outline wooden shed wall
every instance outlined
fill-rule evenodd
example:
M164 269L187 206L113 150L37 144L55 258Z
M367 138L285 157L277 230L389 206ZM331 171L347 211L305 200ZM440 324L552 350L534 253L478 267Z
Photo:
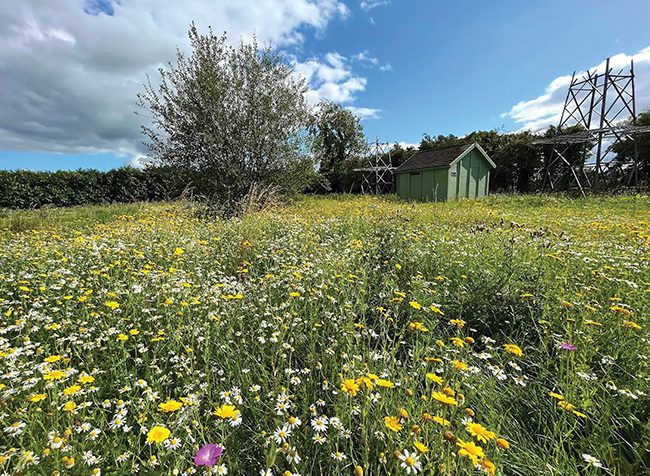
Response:
M489 187L489 177L491 168L489 163L477 149L473 149L470 153L465 156L449 169L449 182L448 199L452 200L460 198L479 198L488 195Z
M397 192L400 197L404 199L431 201L443 201L447 199L448 193L448 167L429 169L400 173L397 177Z

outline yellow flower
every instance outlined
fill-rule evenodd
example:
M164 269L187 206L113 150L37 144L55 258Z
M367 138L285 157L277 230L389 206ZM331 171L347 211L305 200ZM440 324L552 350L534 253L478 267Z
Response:
M400 408L399 413L400 417L404 419L408 419L410 417L407 410L403 408Z
M572 411L575 409L574 405L573 405L565 400L562 400L557 402L557 405L561 408L567 411Z
M444 393L440 392L433 392L432 394L432 398L445 405L453 406L454 405L458 405L458 403L453 397L445 395Z
M73 412L76 408L77 406L75 402L71 401L69 401L63 406L63 410L67 412Z
M342 384L341 386L341 390L351 396L356 396L359 390L359 384L353 379L345 379Z
M32 394L26 399L30 402L34 402L33 403L41 401L46 399L48 395L44 394Z
M514 344L505 344L504 347L505 351L508 353L516 356L519 357L523 355L523 353L522 349L518 346Z
M423 453L423 454L428 452L428 450L427 446L420 442L416 441L414 442L414 446L419 452Z
M358 465L357 465L354 470L354 475L357 476L363 476L364 472L362 467Z
M464 339L462 339L458 337L452 337L451 340L453 345L459 348L463 348L465 344L463 340Z
M472 462L474 466L478 465L478 458L484 458L484 451L480 446L476 445L472 442L463 442L462 440L458 440L457 445L461 448L458 453L459 456L467 456Z
M235 406L225 404L215 410L214 415L222 419L228 419L235 420L239 418L240 414L239 410L237 410Z
M119 308L119 303L115 301L108 301L104 303L104 305L112 310Z
M163 412L167 413L171 413L176 411L180 409L183 405L184 404L180 402L175 400L167 400L167 401L158 405L158 409Z
M81 389L81 386L77 385L73 385L68 387L63 390L64 395L68 396L77 394Z
M78 377L77 381L82 384L84 384L91 383L95 381L94 377L93 377L89 375L82 375Z
M54 363L60 360L61 360L62 357L59 355L52 355L45 358L44 361L50 363Z
M471 422L467 422L466 429L468 433L475 437L478 441L483 442L487 442L495 438L496 434L494 432L490 431L481 425L477 423Z
M456 360L455 360L452 362L455 369L463 372L468 370L468 366L466 363Z
M442 377L439 376L434 373L427 373L426 376L426 378L434 383L439 384L443 384L443 380Z
M483 469L489 476L493 476L495 473L496 467L494 463L487 459L483 459L479 462L481 469Z
M63 456L62 458L62 462L66 469L71 469L75 464L75 460L73 457Z
M398 417L392 416L388 416L384 418L384 420L385 426L389 429L395 432L399 431L403 428Z
M632 321L624 320L623 323L624 326L631 329L636 330L640 330L643 328L640 325Z
M171 434L170 430L162 426L153 426L147 434L147 443L160 443L166 440Z
M117 340L122 341L127 341L129 338L130 337L126 334L120 333L117 338Z
M506 450L510 448L510 445L508 441L503 438L497 438L496 443L497 446L502 449Z
M300 297L300 294L301 293L293 291L295 292L291 292L290 291L289 296L295 298Z
M416 301L410 301L409 303L412 308L416 310L417 310L421 309L422 305Z
M549 396L550 396L556 399L560 400L564 400L564 397L560 394L553 392L549 392Z
M570 411L575 415L581 418L587 418L589 417L585 414L574 409Z
M611 310L619 313L626 317L632 316L633 312L633 311L622 306L616 305L610 308Z
M602 323L589 319L587 319L583 321L585 324L595 326L602 327L603 325Z
M380 387L387 388L394 388L395 386L396 385L392 382L388 380L384 379L379 379L375 381L375 384Z
M411 331L415 331L428 332L428 329L422 322L414 321L409 322L407 329Z
M45 372L43 375L44 380L49 381L53 381L62 379L68 376L66 371L59 370L55 370L53 371Z
M440 315L444 315L444 312L438 307L434 305L431 305L430 307L431 311L435 313L436 314Z
M464 327L465 323L465 321L461 319L451 319L450 322L452 325L458 328L460 328Z
M435 422L442 426L448 426L450 425L450 421L442 417L438 416L434 416L433 419Z
M184 254L184 250L180 247L176 247L173 254L175 256L180 256Z

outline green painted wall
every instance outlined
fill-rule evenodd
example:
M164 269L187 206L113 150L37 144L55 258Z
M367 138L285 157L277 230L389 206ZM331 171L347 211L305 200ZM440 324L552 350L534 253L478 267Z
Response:
M403 199L408 199L409 195L408 182L408 177L409 177L408 173L402 173L397 175L397 180L396 184L398 196Z
M451 166L449 170L449 181L450 185L447 196L449 200L461 198L479 198L487 195L489 188L489 177L491 168L489 164L478 150L474 149L459 161Z
M396 180L396 187L398 196L404 199L430 201L445 201L448 197L448 171L446 167L444 168L428 169L416 172L406 172L398 174Z
M478 150L474 149L451 167L443 167L432 169L426 169L415 172L404 172L397 174L396 180L397 192L400 198L411 200L436 201L454 200L460 198L478 198L486 196L489 190L489 177L491 168L489 164Z

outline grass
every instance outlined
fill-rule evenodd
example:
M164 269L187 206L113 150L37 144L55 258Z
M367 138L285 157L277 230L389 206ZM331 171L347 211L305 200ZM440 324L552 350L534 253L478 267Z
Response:
M574 200L552 196L494 196L483 200L432 204L403 203L391 197L304 197L283 208L228 220L203 220L185 203L150 204L6 213L0 217L0 352L0 469L28 474L83 474L174 473L274 475L488 474L527 475L650 474L649 336L650 282L650 197L609 197ZM212 468L197 467L192 459L200 447L211 442L225 449Z

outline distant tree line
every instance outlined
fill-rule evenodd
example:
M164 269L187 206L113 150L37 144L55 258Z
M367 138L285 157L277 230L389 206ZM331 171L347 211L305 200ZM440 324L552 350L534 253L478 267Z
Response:
M418 147L402 147L399 143L395 143L390 150L390 163L397 168L417 152L462 144L475 141L482 147L495 163L497 168L491 172L490 187L492 191L526 193L538 191L542 188L544 167L552 158L552 146L533 144L535 140L585 131L581 126L575 125L559 130L554 126L539 134L528 132L505 133L494 130L488 131L476 131L460 138L452 134L435 136L425 133ZM582 144L571 145L562 153L569 164L561 160L557 161L550 171L550 178L555 181L558 190L566 190L572 187L570 166L579 175L591 159L590 152L596 144L589 142ZM360 188L360 175L354 169L369 165L367 159L356 155L335 166L340 172L336 183L340 186L333 191L342 192L358 192ZM610 158L618 167L610 167L610 181L625 186L628 177L620 176L620 170L630 170L635 149L632 145L630 138L613 148ZM650 134L636 136L636 143L639 165L639 181L645 186L650 185ZM650 109L638 115L636 125L641 126L650 126ZM383 161L388 162L388 157L385 153Z

